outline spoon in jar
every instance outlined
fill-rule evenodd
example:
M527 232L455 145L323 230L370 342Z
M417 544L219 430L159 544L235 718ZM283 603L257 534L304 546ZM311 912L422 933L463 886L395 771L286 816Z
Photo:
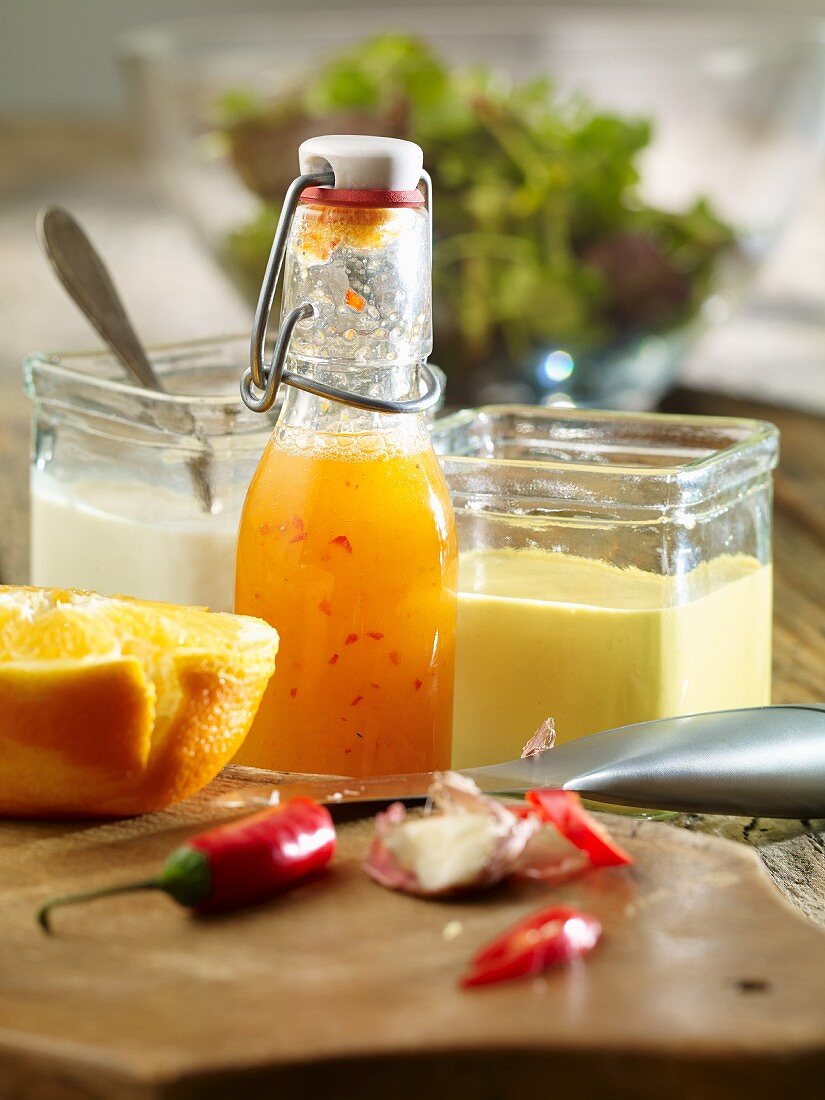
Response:
M166 388L156 372L135 332L106 266L77 220L63 207L49 205L40 210L37 220L37 233L42 247L63 286L133 381L145 388L161 393L166 392ZM186 459L196 496L204 512L211 512L214 503L210 472L211 462L211 446L197 432L194 420L190 415L190 428L202 447L199 453Z

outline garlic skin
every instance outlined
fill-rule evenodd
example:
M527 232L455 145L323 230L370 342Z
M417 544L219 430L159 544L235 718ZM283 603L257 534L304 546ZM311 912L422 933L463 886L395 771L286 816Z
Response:
M521 759L526 759L552 749L555 745L556 735L554 719L548 716L524 746L521 753Z
M521 816L511 811L503 802L482 794L472 781L457 773L446 772L435 775L424 814L408 814L402 803L395 803L376 818L376 834L363 865L368 874L382 886L422 897L445 897L490 887L517 872L535 878L559 880L578 873L588 864L585 856L551 826L542 824L536 815Z
M397 861L414 876L422 893L432 895L473 886L483 878L491 859L496 842L496 837L487 815L472 813L451 813L409 818L386 837L385 844Z

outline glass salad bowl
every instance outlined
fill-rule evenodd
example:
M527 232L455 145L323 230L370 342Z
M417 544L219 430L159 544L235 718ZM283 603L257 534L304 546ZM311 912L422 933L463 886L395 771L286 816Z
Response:
M394 13L357 10L173 21L129 33L122 46L125 69L146 157L163 192L209 242L214 255L255 297L284 190L297 172L297 145L307 136L327 132L383 132L418 140L435 183L435 357L448 371L451 402L538 401L636 408L651 407L672 381L684 353L701 332L731 312L816 175L825 132L825 20L787 15L577 8L428 10L407 7Z

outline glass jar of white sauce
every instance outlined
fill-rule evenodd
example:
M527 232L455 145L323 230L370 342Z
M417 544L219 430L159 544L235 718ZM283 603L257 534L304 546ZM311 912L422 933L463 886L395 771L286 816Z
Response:
M31 355L24 365L25 387L33 402L30 580L35 585L78 588L231 611L236 531L247 486L273 427L277 409L265 417L247 411L240 399L237 382L248 358L248 336L181 344L153 350L152 360L168 391L160 394L126 383L123 372L109 354ZM197 490L199 477L208 480L209 505Z

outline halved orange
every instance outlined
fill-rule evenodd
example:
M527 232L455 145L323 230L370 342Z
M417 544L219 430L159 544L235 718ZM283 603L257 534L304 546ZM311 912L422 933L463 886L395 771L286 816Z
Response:
M21 816L130 815L164 808L196 792L212 779L243 742L274 668L279 636L271 626L256 618L69 590L0 586L0 814Z

